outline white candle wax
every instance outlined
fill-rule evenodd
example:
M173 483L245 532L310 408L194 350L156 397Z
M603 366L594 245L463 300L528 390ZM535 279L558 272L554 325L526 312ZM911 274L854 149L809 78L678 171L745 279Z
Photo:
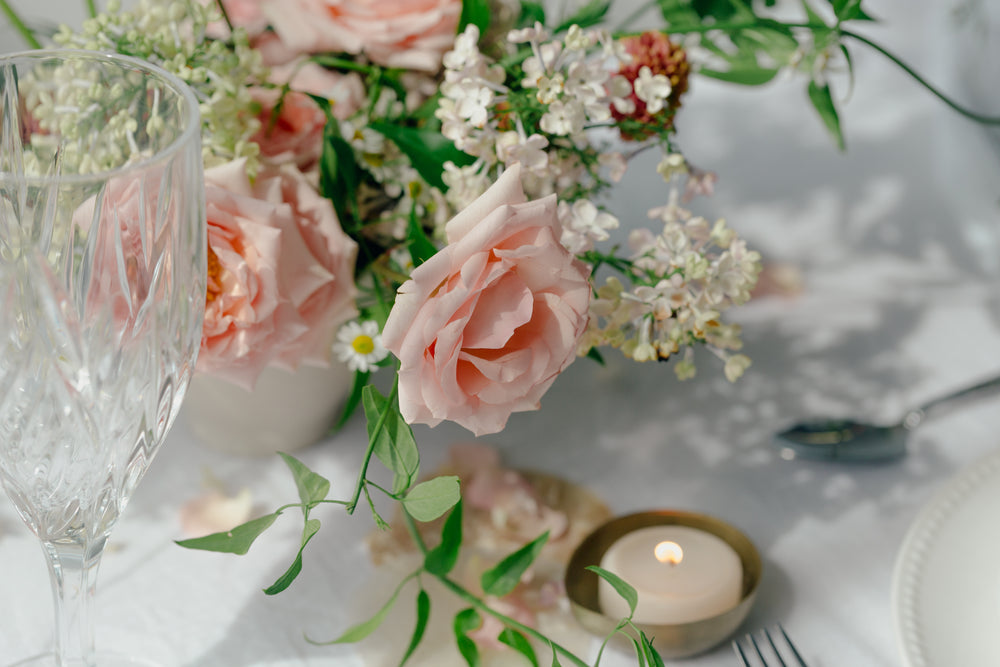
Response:
M666 625L692 622L715 616L735 607L741 599L743 570L740 557L732 547L717 536L695 528L676 525L647 527L628 533L613 544L601 559L600 567L618 575L638 591L638 601L633 618L635 622ZM598 594L603 614L616 618L628 616L628 604L604 579L600 579Z

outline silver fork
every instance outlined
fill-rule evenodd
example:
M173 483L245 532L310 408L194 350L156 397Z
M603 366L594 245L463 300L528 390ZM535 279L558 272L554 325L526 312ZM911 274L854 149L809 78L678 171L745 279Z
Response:
M800 654L781 625L777 624L771 630L763 628L755 632L748 633L741 638L733 640L732 645L733 649L740 661L741 667L808 667Z

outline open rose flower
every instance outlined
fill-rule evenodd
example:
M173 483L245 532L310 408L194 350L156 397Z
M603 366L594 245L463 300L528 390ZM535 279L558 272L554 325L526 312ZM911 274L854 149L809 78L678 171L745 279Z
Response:
M355 315L353 272L358 246L341 230L331 203L320 196L294 166L264 167L251 187L243 159L206 170L206 189L208 232L208 292L201 353L198 360L198 371L213 373L249 390L262 369L271 363L291 369L302 363L322 365L328 362L330 346L338 326Z
M575 356L577 343L586 326L590 295L589 268L561 246L555 196L527 202L520 181L520 167L514 164L487 191L446 225L447 246L411 273L411 278L401 287L383 332L383 344L400 359L399 398L401 413L407 422L434 425L447 418L479 435L501 431L512 412L538 409L541 396Z
M283 95L279 88L258 88L253 90L253 96L261 107L259 117L261 128L251 139L259 145L261 154L269 161L276 164L291 162L304 171L316 165L321 154L326 115L308 94L322 96L330 101L332 114L339 120L344 120L360 109L364 99L364 84L356 73L341 74L325 69L314 63L293 63L272 69L271 80L278 86L289 85L291 90ZM273 112L278 105L278 113Z
M374 62L385 66L433 72L439 69L443 54L452 47L461 11L462 0L269 0L263 9L277 34L285 44L302 52L342 52L365 55Z

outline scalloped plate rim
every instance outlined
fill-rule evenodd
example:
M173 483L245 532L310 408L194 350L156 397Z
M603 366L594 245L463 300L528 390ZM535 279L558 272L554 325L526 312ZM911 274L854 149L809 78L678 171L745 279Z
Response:
M929 648L941 646L943 642L954 641L954 633L935 628L923 628L923 620L927 612L921 599L921 590L927 588L926 579L930 577L938 579L933 583L941 583L941 570L925 568L930 558L956 559L960 550L966 546L961 539L975 540L976 548L982 547L982 535L961 535L958 542L936 541L935 537L952 525L961 514L986 509L975 505L983 500L975 495L991 484L1000 491L1000 449L959 470L947 480L915 517L903 540L894 565L891 593L891 603L896 641L905 667L950 667L944 664L931 662L928 654ZM997 628L1000 629L1000 560L995 570L985 578L997 585L992 588L993 604L997 612ZM982 637L982 647L995 653L987 665L1000 664L1000 645L994 637ZM1000 530L996 530L990 542L991 546L1000 550ZM934 600L934 605L952 606L959 601L953 600ZM969 636L962 638L968 643Z

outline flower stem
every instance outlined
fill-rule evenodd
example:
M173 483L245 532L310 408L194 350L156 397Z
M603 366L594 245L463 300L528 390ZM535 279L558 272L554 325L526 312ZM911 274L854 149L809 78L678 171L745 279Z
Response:
M644 14L658 4L658 0L649 0L648 2L644 3L619 23L618 30L625 30L641 17Z
M870 47L887 58L928 91L956 112L976 122L987 125L1000 125L1000 116L989 116L972 111L958 104L930 83L899 57L889 51L876 42L852 31L842 29L840 34L854 39Z
M86 5L88 14L90 18L96 18L98 13L95 0L86 0Z
M23 21L6 0L0 0L0 9L30 48L38 49L43 47L36 37L34 33Z
M346 507L347 514L352 514L355 510L363 489L366 483L367 470L374 452L374 447L379 435L384 427L389 413L388 409L381 413L378 420L371 432L368 445L360 468L357 482L350 501ZM392 389L388 398L388 404L392 404L395 401L398 390L398 374L395 374Z
M565 647L553 641L535 629L519 622L492 608L483 600L446 575L430 573L436 578L457 597L478 610L494 617L508 627L515 629L548 645L578 667L589 667L589 665ZM416 527L414 519L404 510L403 515L408 532L423 555L426 557L428 550Z

